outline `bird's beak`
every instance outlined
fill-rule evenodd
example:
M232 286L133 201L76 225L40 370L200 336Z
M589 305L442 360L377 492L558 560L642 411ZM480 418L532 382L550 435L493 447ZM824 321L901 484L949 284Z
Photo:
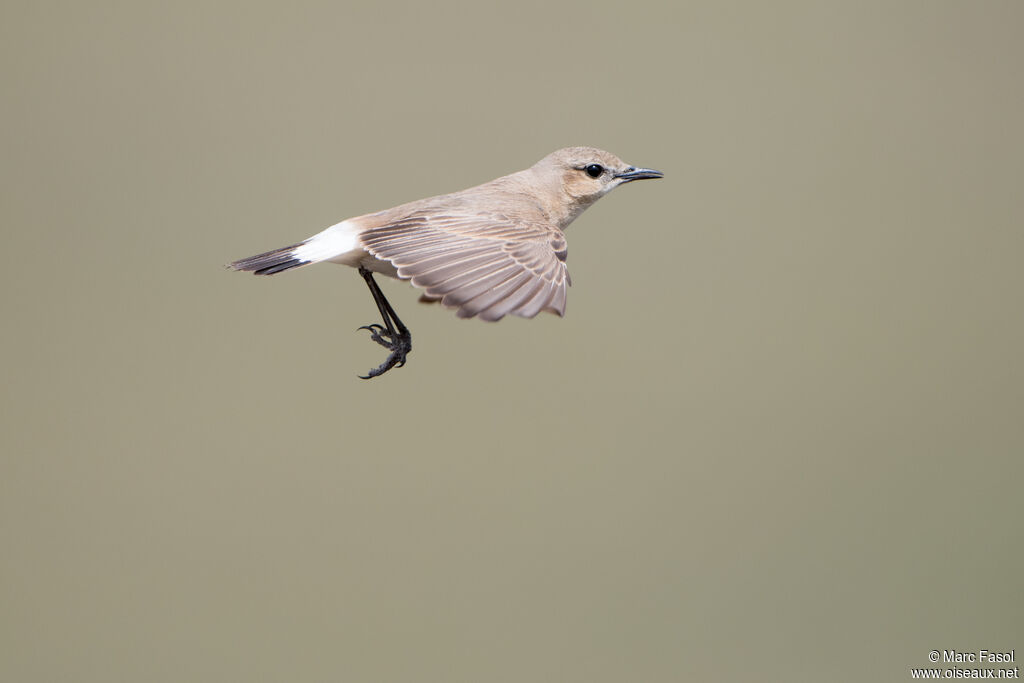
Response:
M624 171L615 174L615 177L621 179L623 183L637 180L646 179L663 178L663 173L656 170L643 168L630 167Z

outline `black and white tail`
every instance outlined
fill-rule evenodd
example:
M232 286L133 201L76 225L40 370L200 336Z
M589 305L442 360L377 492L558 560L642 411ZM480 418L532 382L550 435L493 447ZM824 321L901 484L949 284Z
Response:
M354 265L364 253L359 245L358 228L349 221L343 221L302 242L232 262L227 266L235 270L252 272L257 275L272 275L294 268L327 260ZM343 258L347 255L353 256L355 260Z
M312 261L297 258L295 251L303 243L299 243L256 255L230 263L229 267L235 270L252 272L257 275L273 275L289 269L309 264Z

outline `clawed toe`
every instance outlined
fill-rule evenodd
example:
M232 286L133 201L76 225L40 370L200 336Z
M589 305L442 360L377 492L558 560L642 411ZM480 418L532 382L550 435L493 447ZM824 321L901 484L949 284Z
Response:
M370 339L390 350L393 350L394 343L393 334L385 329L381 324L372 324L358 327L359 330L370 330Z
M379 367L372 369L366 376L359 376L363 379L369 379L380 375L395 367L401 367L405 365L408 353L412 350L411 337L407 329L400 332L387 331L383 326L376 324L361 327L358 329L368 329L371 333L371 339L391 351L387 359Z

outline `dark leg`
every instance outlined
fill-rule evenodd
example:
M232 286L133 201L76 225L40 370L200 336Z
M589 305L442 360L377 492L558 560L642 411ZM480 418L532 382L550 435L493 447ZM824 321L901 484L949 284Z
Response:
M368 329L374 341L388 349L391 353L385 362L360 378L367 379L379 376L396 366L400 367L405 364L407 355L411 350L411 334L404 324L400 320L375 281L371 272L360 265L359 272L367 284L382 317L384 325L374 324L363 326L358 329Z

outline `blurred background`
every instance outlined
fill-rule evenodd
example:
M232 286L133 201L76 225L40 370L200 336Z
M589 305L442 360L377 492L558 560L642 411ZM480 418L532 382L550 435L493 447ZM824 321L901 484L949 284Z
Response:
M6 2L0 20L3 370L0 499L0 679L7 681L597 681L906 680L932 650L1023 649L1024 295L1024 80L1023 6L1015 2L702 3L698 2L441 3ZM228 261L294 242L344 218L468 186L523 168L565 145L598 145L666 177L618 189L571 226L569 314L487 324L416 302L417 292L400 281L381 283L416 339L408 365L370 383L356 379L385 357L358 327L379 317L356 272L328 264L265 280L223 270Z

